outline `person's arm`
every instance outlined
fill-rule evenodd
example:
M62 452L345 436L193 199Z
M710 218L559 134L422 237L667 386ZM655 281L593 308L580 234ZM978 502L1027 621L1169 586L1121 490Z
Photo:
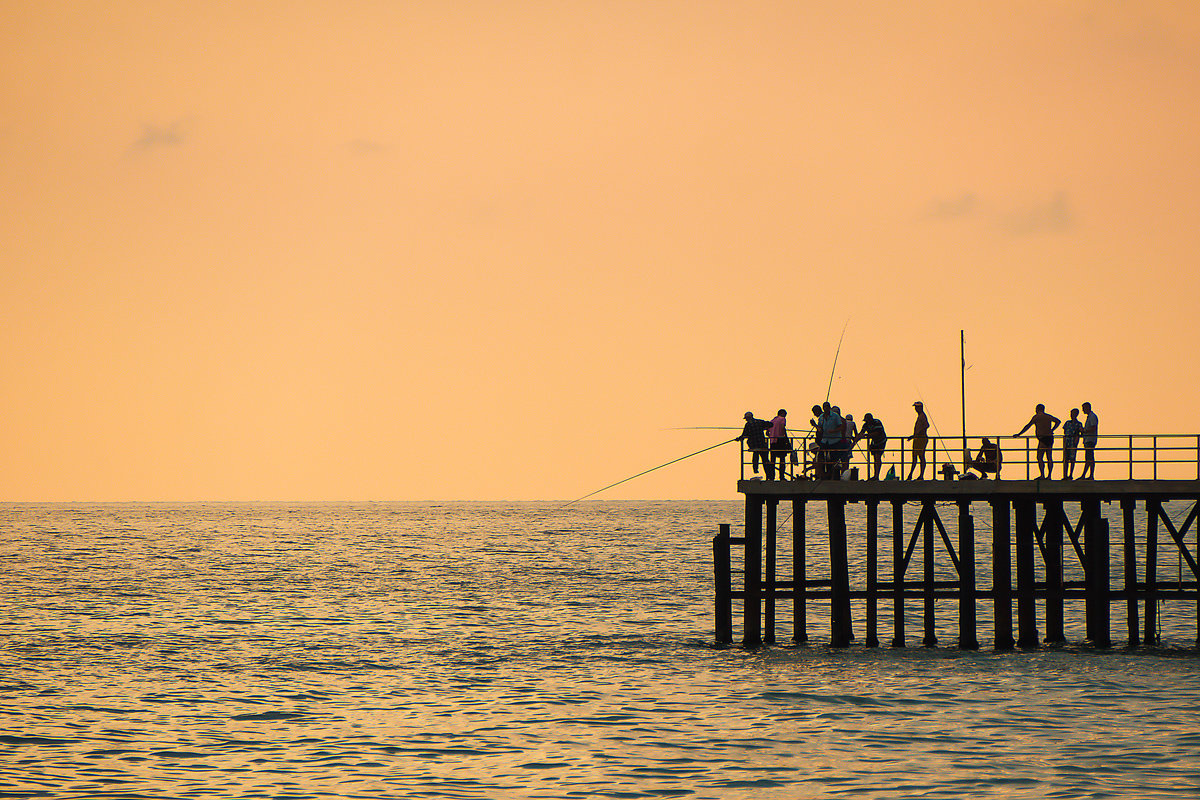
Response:
M1025 433L1034 423L1034 419L1033 418L1016 434L1014 434L1014 437L1018 437Z
M1051 432L1055 431L1061 424L1061 420L1051 415L1048 415L1052 421L1052 425Z

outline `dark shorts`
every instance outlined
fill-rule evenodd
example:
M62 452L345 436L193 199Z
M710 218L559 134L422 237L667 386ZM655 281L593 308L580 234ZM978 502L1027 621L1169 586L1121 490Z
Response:
M1052 436L1038 436L1037 438L1039 446L1039 449L1052 449L1053 445L1054 437Z
M1090 439L1086 438L1083 441L1083 446L1088 449L1095 448L1097 444L1097 439L1093 438Z

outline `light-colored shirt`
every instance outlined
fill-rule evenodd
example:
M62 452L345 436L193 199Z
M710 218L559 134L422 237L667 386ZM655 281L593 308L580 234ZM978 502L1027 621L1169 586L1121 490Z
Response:
M1083 427L1083 434L1085 438L1095 438L1098 432L1098 416L1093 412L1089 412L1085 420Z
M776 416L772 421L769 435L772 440L776 440L781 438L786 437L786 417L782 416Z

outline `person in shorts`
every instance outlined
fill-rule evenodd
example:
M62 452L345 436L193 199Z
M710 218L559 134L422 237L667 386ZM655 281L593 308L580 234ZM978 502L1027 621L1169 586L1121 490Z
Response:
M1039 469L1039 479L1051 479L1053 470L1053 433L1061 423L1059 419L1046 413L1044 404L1038 403L1035 408L1035 413L1031 419L1014 437L1019 437L1027 430L1033 426L1038 443L1037 450L1037 457Z
M866 438L868 443L868 479L880 479L882 457L886 447L887 437L883 424L870 413L866 413L863 417L863 422L861 428L854 441L855 445L861 439ZM874 476L871 475L871 465L873 461L874 467Z
M1083 429L1082 423L1078 420L1079 408L1073 408L1070 413L1071 418L1063 423L1062 428L1063 470L1063 480L1069 480L1073 479L1073 471L1075 466L1077 449Z
M1098 439L1098 417L1092 410L1091 402L1085 402L1080 405L1085 416L1083 424L1082 440L1085 451L1085 464L1080 479L1094 479L1095 462L1094 453Z

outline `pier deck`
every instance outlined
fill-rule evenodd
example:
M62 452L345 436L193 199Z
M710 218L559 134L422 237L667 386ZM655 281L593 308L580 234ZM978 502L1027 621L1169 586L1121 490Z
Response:
M854 639L850 599L865 600L865 645L879 646L878 605L892 603L892 646L906 646L905 601L924 601L922 644L937 645L933 603L941 598L958 601L958 647L978 648L977 604L992 604L994 648L1005 649L1064 641L1064 598L1084 598L1087 640L1100 647L1111 646L1110 609L1113 602L1124 603L1128 646L1157 643L1157 603L1168 598L1196 603L1196 642L1200 647L1200 479L1069 480L740 480L736 487L745 497L745 535L735 538L726 524L713 542L717 640L733 641L733 600L742 600L742 643L751 646L775 643L777 602L791 600L793 641L808 642L807 611L809 601L830 601L830 644L844 647ZM865 565L865 590L850 590L846 504L863 504L866 515L865 553L853 561ZM990 585L979 585L973 502L990 505ZM777 553L781 504L790 504L791 578L780 575ZM807 536L808 503L824 505L828 545ZM1178 552L1182 572L1179 579L1161 580L1158 574L1160 544ZM1110 524L1100 505L1119 504L1120 520L1112 525L1119 543L1121 570L1110 569ZM828 547L829 577L809 575L809 550ZM731 547L743 547L744 584L735 590L731 582ZM890 538L891 575L880 575L880 538ZM1192 504L1178 525L1162 506L1174 500ZM1064 580L1064 562L1077 558L1084 580ZM956 579L934 579L950 566ZM919 566L920 578L907 575Z

